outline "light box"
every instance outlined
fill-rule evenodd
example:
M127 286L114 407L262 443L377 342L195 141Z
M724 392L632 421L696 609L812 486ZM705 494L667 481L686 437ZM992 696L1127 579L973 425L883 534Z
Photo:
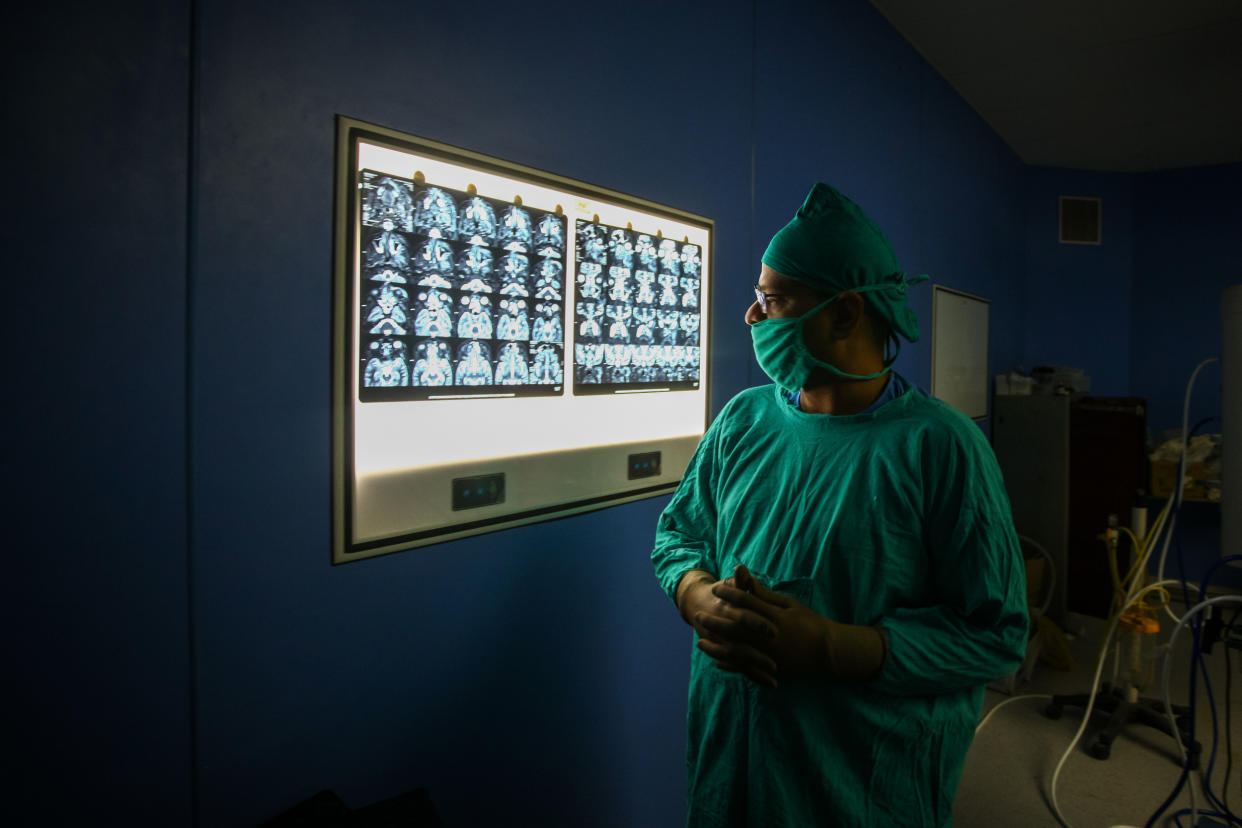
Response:
M709 219L560 176L340 116L337 134L333 339L333 563L340 563L667 493L675 488L708 422L708 342L713 224Z
M934 285L933 291L931 395L946 402L977 422L988 417L988 360L990 300L940 285Z

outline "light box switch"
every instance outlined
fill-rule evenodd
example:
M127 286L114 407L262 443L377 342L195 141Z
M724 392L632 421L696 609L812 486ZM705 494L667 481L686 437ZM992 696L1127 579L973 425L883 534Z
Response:
M628 479L634 479L657 476L661 475L661 455L659 451L628 455Z
M452 507L453 511L492 505L505 502L505 474L496 474L452 479Z

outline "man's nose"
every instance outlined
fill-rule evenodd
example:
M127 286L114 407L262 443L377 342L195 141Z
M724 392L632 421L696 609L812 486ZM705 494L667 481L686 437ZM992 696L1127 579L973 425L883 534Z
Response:
M744 319L747 325L753 325L760 321L766 320L766 315L756 300L750 306L746 312Z

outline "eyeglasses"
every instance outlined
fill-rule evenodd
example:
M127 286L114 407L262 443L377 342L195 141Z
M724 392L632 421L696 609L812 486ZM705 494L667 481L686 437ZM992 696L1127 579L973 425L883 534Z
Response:
M815 291L798 288L790 289L794 292L776 291L765 291L757 283L753 287L756 302L765 315L770 313L769 305L773 300L784 301L789 307L800 305L805 301L823 302L828 297Z

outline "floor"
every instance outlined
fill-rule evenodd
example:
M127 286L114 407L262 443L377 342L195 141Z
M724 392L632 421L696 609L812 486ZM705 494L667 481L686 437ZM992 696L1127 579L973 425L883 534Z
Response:
M1052 782L1057 768L1083 722L1081 709L1067 708L1058 721L1044 715L1052 693L1083 693L1090 689L1106 624L1099 619L1071 614L1064 625L1070 634L1069 647L1078 666L1068 673L1038 663L1029 679L1008 693L990 687L985 703L984 714L1012 699L981 727L970 750L954 804L954 828L1042 828L1064 824L1074 828L1112 828L1116 826L1143 826L1176 786L1181 772L1177 744L1166 734L1134 724L1117 739L1107 760L1094 759L1086 750L1092 727L1069 755L1056 779L1055 800L1064 821L1055 816ZM1242 651L1234 650L1230 654L1233 769L1229 784L1229 807L1242 816ZM1212 790L1221 795L1226 766L1225 684L1226 662L1223 646L1217 644L1206 658L1219 719L1215 728L1220 741L1211 776ZM1175 642L1170 669L1171 702L1178 704L1187 701L1191 639L1185 628ZM1195 734L1203 745L1203 766L1207 768L1213 730L1200 674L1197 695L1201 706ZM1176 825L1167 816L1192 804L1185 789L1173 805L1154 825ZM1162 698L1160 677L1163 664L1157 661L1154 684L1142 692L1144 697ZM1165 615L1157 638L1166 646L1175 623ZM1107 660L1102 679L1110 680L1113 660ZM1220 823L1202 819L1194 824L1200 828ZM1199 808L1207 807L1201 794L1196 797ZM1191 826L1190 816L1184 816L1179 825Z

